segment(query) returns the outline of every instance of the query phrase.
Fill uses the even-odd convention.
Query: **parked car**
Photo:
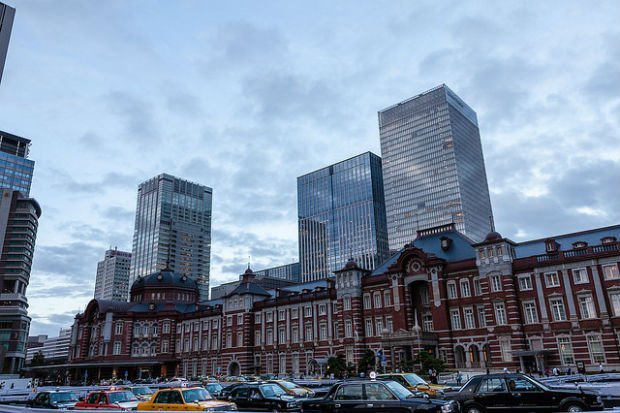
[[[218,399],[223,389],[223,386],[220,384],[216,382],[205,383],[204,387],[211,395],[211,396]]]
[[[473,377],[457,392],[446,394],[446,398],[457,401],[463,413],[502,412],[508,411],[515,412],[576,412],[598,410],[602,410],[604,406],[600,395],[595,391],[576,388],[568,389],[551,388],[526,375],[515,373],[481,375]]]
[[[444,389],[446,386],[431,384],[427,382],[415,373],[391,373],[389,374],[380,374],[376,377],[380,380],[392,380],[397,382],[413,392],[422,392],[427,394],[433,398],[444,398]]]
[[[26,406],[32,408],[58,409],[67,410],[73,410],[75,405],[79,400],[77,395],[71,391],[63,391],[57,390],[55,391],[44,391],[37,393],[35,397],[26,402]]]
[[[127,386],[122,389],[130,391],[135,395],[139,402],[140,401],[145,401],[150,400],[150,399],[154,393],[149,387],[145,386]]]
[[[75,409],[103,409],[108,410],[112,409],[135,410],[138,404],[138,401],[135,395],[131,392],[127,390],[122,390],[110,389],[108,390],[99,390],[90,392],[83,401],[81,401],[75,404]]]
[[[302,412],[307,413],[330,413],[334,412],[345,413],[370,412],[385,413],[409,413],[414,412],[437,413],[453,413],[458,412],[458,404],[454,402],[436,399],[431,399],[427,396],[417,397],[406,388],[397,382],[386,380],[353,380],[338,383],[333,386],[325,397],[321,399],[311,399],[302,401]]]
[[[239,410],[280,412],[300,411],[300,402],[288,394],[279,386],[273,383],[244,383],[234,388],[230,394],[229,400],[235,403]]]
[[[315,396],[315,392],[307,387],[304,387],[292,382],[283,380],[269,380],[268,383],[273,383],[277,385],[283,389],[286,393],[294,397],[300,397],[309,398]]]
[[[228,400],[228,398],[233,390],[239,386],[247,383],[245,383],[237,382],[239,383],[234,383],[229,385],[225,385],[217,396],[215,395],[213,396],[221,400]]]
[[[233,403],[214,399],[205,388],[197,387],[183,387],[179,388],[166,388],[158,390],[149,401],[139,403],[137,409],[141,411],[158,411],[162,410],[181,411],[236,411],[238,407]]]

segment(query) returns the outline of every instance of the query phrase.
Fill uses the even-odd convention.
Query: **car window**
[[[349,385],[342,385],[337,391],[335,399],[338,400],[363,400],[363,393],[361,384],[353,384]]]
[[[508,380],[509,387],[511,391],[541,391],[541,389],[533,383],[528,380],[524,378],[517,378]]]
[[[183,397],[186,403],[192,403],[198,401],[203,401],[212,400],[212,398],[208,391],[202,388],[196,388],[194,389],[183,390]]]
[[[390,393],[386,387],[381,383],[369,383],[365,385],[366,395],[366,400],[396,400],[396,397]]]
[[[171,404],[183,404],[183,400],[179,391],[172,391],[171,393],[170,391],[168,403]]]
[[[405,387],[399,383],[394,381],[386,381],[385,384],[387,387],[401,399],[407,399],[407,398],[412,396],[413,394]]]
[[[408,383],[410,383],[410,385],[414,386],[422,384],[426,384],[426,382],[416,374],[407,374],[404,376]]]
[[[501,378],[491,378],[487,379],[483,379],[480,388],[479,392],[506,392],[506,386],[504,380]]]
[[[163,404],[168,403],[170,391],[160,391],[157,395],[155,400],[154,403],[156,403]]]
[[[87,399],[87,403],[92,404],[96,404],[99,397],[99,393],[93,393],[89,395]]]
[[[242,388],[237,388],[233,390],[232,395],[234,397],[248,398],[248,393],[249,389],[246,387],[240,387]]]
[[[267,384],[269,385],[261,385],[260,388],[262,392],[265,397],[275,397],[286,394],[286,393],[283,389],[276,385],[272,384]]]
[[[253,400],[260,400],[262,397],[259,390],[256,388],[252,388],[249,393],[249,398]]]
[[[51,401],[60,403],[67,402],[73,402],[78,401],[78,400],[77,396],[73,393],[69,392],[56,392],[58,393],[53,393],[50,395],[48,395],[51,400]]]
[[[123,392],[118,392],[108,393],[108,397],[110,401],[111,404],[116,403],[121,403],[131,401],[135,401],[137,400],[135,396],[132,392],[128,391],[121,391]]]

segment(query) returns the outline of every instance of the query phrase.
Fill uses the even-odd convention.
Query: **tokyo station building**
[[[239,286],[225,297],[199,305],[197,284],[191,279],[166,269],[134,281],[130,303],[92,299],[83,313],[76,315],[69,354],[73,377],[105,378],[127,374],[128,378],[165,376],[238,375],[267,373],[301,375],[325,374],[328,357],[340,355],[356,366],[367,348],[384,355],[380,367],[387,371],[418,368],[414,361],[421,350],[431,352],[452,368],[537,371],[555,367],[620,370],[620,225],[518,243],[493,232],[477,244],[455,230],[454,224],[419,231],[416,239],[370,273],[351,261],[329,279],[267,291],[254,282],[255,276],[248,267]]]

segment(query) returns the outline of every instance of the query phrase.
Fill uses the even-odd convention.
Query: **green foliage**
[[[347,366],[345,358],[343,354],[339,353],[336,357],[329,357],[327,364],[327,374],[334,374],[334,376],[339,378],[343,377],[347,370]]]
[[[425,351],[421,351],[418,355],[417,359],[414,361],[419,365],[421,362],[422,366],[421,374],[427,374],[429,369],[435,369],[438,373],[445,370],[444,362],[433,355]]]
[[[363,355],[358,364],[358,373],[368,373],[375,369],[375,354],[371,349],[366,349]]]

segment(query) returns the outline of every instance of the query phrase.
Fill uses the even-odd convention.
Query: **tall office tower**
[[[212,189],[206,186],[201,185],[166,174],[161,174],[139,185],[130,274],[130,286],[136,279],[169,267],[176,272],[192,277],[197,281],[200,292],[200,301],[208,301],[211,239]]]
[[[0,83],[1,83],[4,66],[6,59],[12,27],[15,13],[15,9],[8,6],[0,2]]]
[[[120,251],[116,249],[106,250],[104,260],[98,263],[94,295],[95,299],[118,301],[126,301],[129,294],[129,277],[131,258],[131,252]]]
[[[386,210],[390,249],[397,250],[414,239],[418,229],[425,229],[455,222],[457,229],[475,241],[480,241],[491,231],[492,212],[476,113],[452,91],[445,85],[441,85],[383,110],[378,113],[384,178]]]
[[[264,277],[268,277],[281,279],[291,281],[297,283],[301,281],[300,262],[293,263],[269,268],[261,270],[253,271],[257,278]]]
[[[15,374],[20,372],[26,356],[26,347],[31,319],[27,313],[28,302],[26,296],[26,289],[29,283],[32,260],[41,208],[34,199],[24,197],[21,192],[8,189],[0,189],[0,259],[0,359],[2,367],[1,374]]]
[[[35,162],[31,160],[27,159],[29,151],[30,140],[6,132],[0,131],[0,188],[6,188],[20,191],[25,197],[29,196]]]
[[[370,151],[297,178],[299,247],[302,282],[317,280],[332,276],[334,271],[342,269],[351,257],[363,268],[371,270],[388,258],[388,248],[381,163],[381,158]]]

